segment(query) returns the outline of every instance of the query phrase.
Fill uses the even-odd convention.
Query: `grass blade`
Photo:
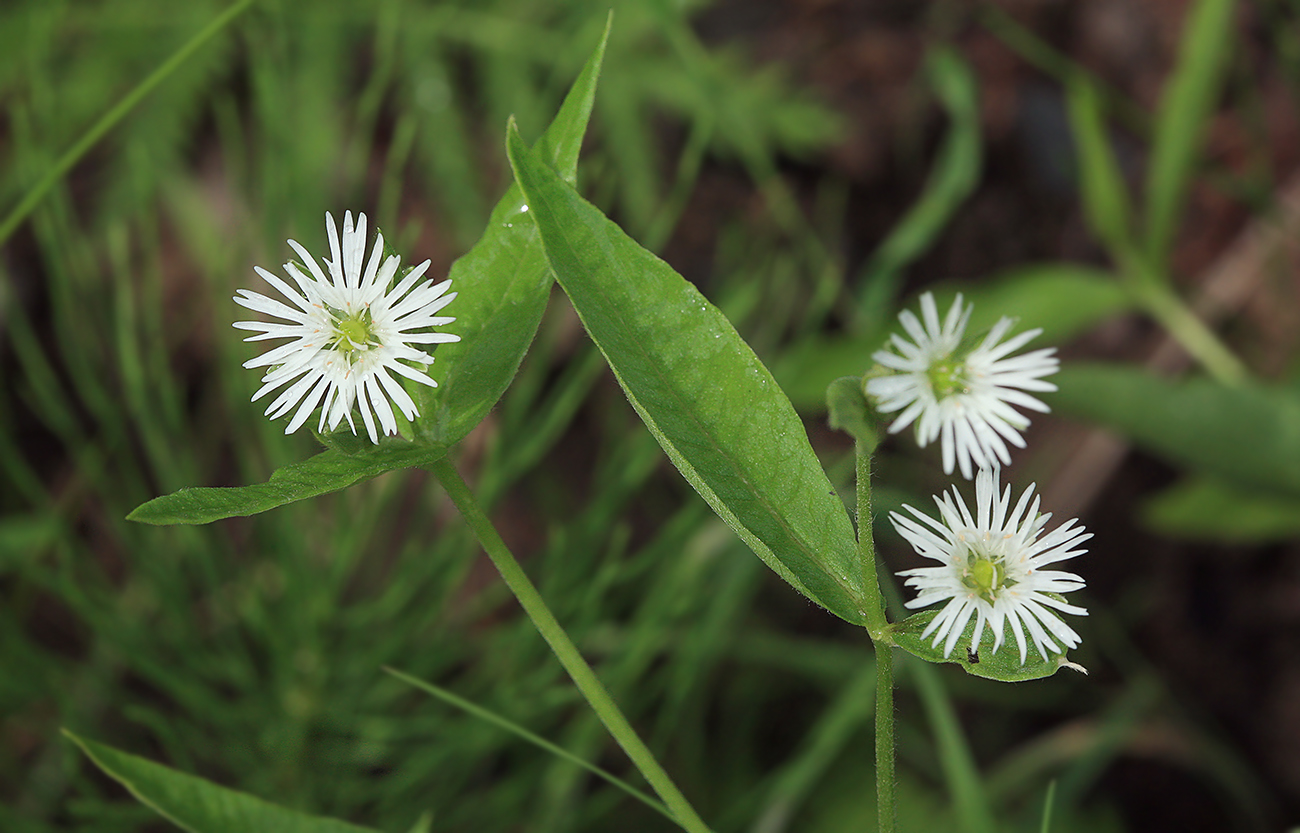
[[[554,755],[594,774],[660,813],[676,823],[676,819],[661,802],[617,777],[504,717],[440,687],[386,666],[385,672],[486,722],[493,724]]]
[[[63,176],[110,130],[115,126],[145,97],[196,51],[251,5],[252,0],[238,0],[186,43],[107,112],[63,155],[0,224],[0,245],[2,245],[57,181]]]

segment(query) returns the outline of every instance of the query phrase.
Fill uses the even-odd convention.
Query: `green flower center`
[[[335,317],[334,338],[329,347],[342,353],[346,358],[351,359],[355,353],[367,350],[380,344],[373,330],[373,321],[369,309],[365,308],[355,313],[345,313],[341,311],[331,310]]]
[[[937,360],[931,364],[927,372],[927,376],[936,399],[943,399],[958,393],[965,393],[968,389],[964,376],[965,367],[964,362],[954,360],[950,356]]]
[[[1005,555],[980,536],[967,532],[960,537],[967,546],[966,561],[961,580],[964,586],[992,605],[1000,593],[1018,583],[1016,580],[1008,578],[1005,566]]]

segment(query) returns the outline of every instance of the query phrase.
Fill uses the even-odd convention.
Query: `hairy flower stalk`
[[[1053,611],[1086,616],[1086,609],[1066,603],[1059,595],[1084,587],[1084,580],[1073,573],[1043,568],[1085,553],[1077,546],[1092,537],[1072,519],[1039,538],[1051,515],[1038,513],[1039,501],[1031,484],[1012,509],[1010,485],[999,495],[999,476],[996,470],[982,469],[976,479],[976,507],[973,515],[956,490],[935,499],[940,515],[938,520],[904,504],[915,519],[891,512],[893,526],[921,555],[939,562],[939,566],[918,568],[897,573],[919,594],[905,605],[910,610],[944,602],[944,607],[922,633],[922,639],[934,634],[933,647],[943,643],[945,657],[950,655],[973,616],[976,620],[968,649],[976,652],[986,624],[994,636],[994,653],[1002,646],[1008,625],[1017,641],[1022,666],[1027,658],[1027,636],[1043,659],[1078,645],[1081,637]]]
[[[244,340],[291,339],[244,364],[246,368],[268,367],[253,401],[282,386],[289,384],[268,406],[266,414],[274,420],[297,408],[286,428],[286,434],[297,430],[319,404],[321,410],[319,430],[335,430],[345,417],[354,434],[353,406],[358,405],[370,440],[378,444],[376,420],[386,436],[399,433],[392,403],[411,421],[418,416],[418,408],[393,374],[436,388],[437,384],[423,371],[434,357],[412,346],[460,341],[458,335],[431,330],[456,319],[437,315],[458,293],[447,293],[452,281],[420,281],[431,263],[427,260],[410,270],[393,286],[400,264],[400,256],[383,257],[383,235],[378,233],[368,263],[363,263],[367,217],[359,213],[355,227],[350,210],[345,215],[341,240],[331,214],[325,213],[332,258],[323,261],[326,270],[295,240],[288,241],[310,274],[292,260],[283,267],[298,289],[258,266],[254,269],[293,306],[249,290],[240,290],[234,301],[247,308],[283,320],[276,322],[240,321],[232,326],[257,333]]]
[[[1057,371],[1059,364],[1054,348],[1044,348],[1019,356],[1010,355],[1042,332],[1036,328],[1002,342],[1015,321],[1003,316],[980,342],[972,347],[963,342],[972,307],[959,295],[941,323],[932,293],[921,295],[921,319],[907,309],[900,313],[900,322],[912,341],[895,334],[891,339],[893,350],[883,349],[872,354],[879,367],[866,378],[865,391],[883,414],[900,412],[888,428],[894,434],[915,422],[917,443],[923,447],[938,438],[941,443],[944,472],[951,475],[955,463],[965,478],[972,478],[974,470],[1011,462],[1007,443],[1024,448],[1022,432],[1030,422],[1013,406],[1047,413],[1048,407],[1026,391],[1055,391],[1057,386],[1041,379]]]

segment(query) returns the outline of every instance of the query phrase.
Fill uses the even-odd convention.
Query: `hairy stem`
[[[865,579],[867,629],[875,647],[876,661],[876,699],[875,732],[876,776],[879,833],[892,833],[895,828],[896,805],[895,786],[895,756],[892,655],[893,642],[888,633],[888,623],[878,576],[873,536],[871,505],[871,446],[859,439],[855,449],[856,471],[858,551]]]
[[[895,783],[895,757],[892,646],[887,640],[876,640],[874,644],[876,657],[876,692],[875,735],[876,777],[878,812],[878,833],[892,833],[895,829],[896,806]]]
[[[878,578],[873,536],[871,510],[871,450],[861,439],[856,442],[856,480],[858,553],[865,580],[867,629],[874,642],[887,637],[888,624]]]

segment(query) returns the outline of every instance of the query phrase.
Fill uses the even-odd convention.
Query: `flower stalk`
[[[855,444],[858,550],[865,579],[867,629],[874,645],[876,661],[875,752],[878,814],[878,830],[882,833],[891,833],[894,829],[896,812],[895,775],[895,753],[892,656],[893,643],[888,634],[888,623],[877,568],[871,516],[871,456],[875,446],[860,437]]]

